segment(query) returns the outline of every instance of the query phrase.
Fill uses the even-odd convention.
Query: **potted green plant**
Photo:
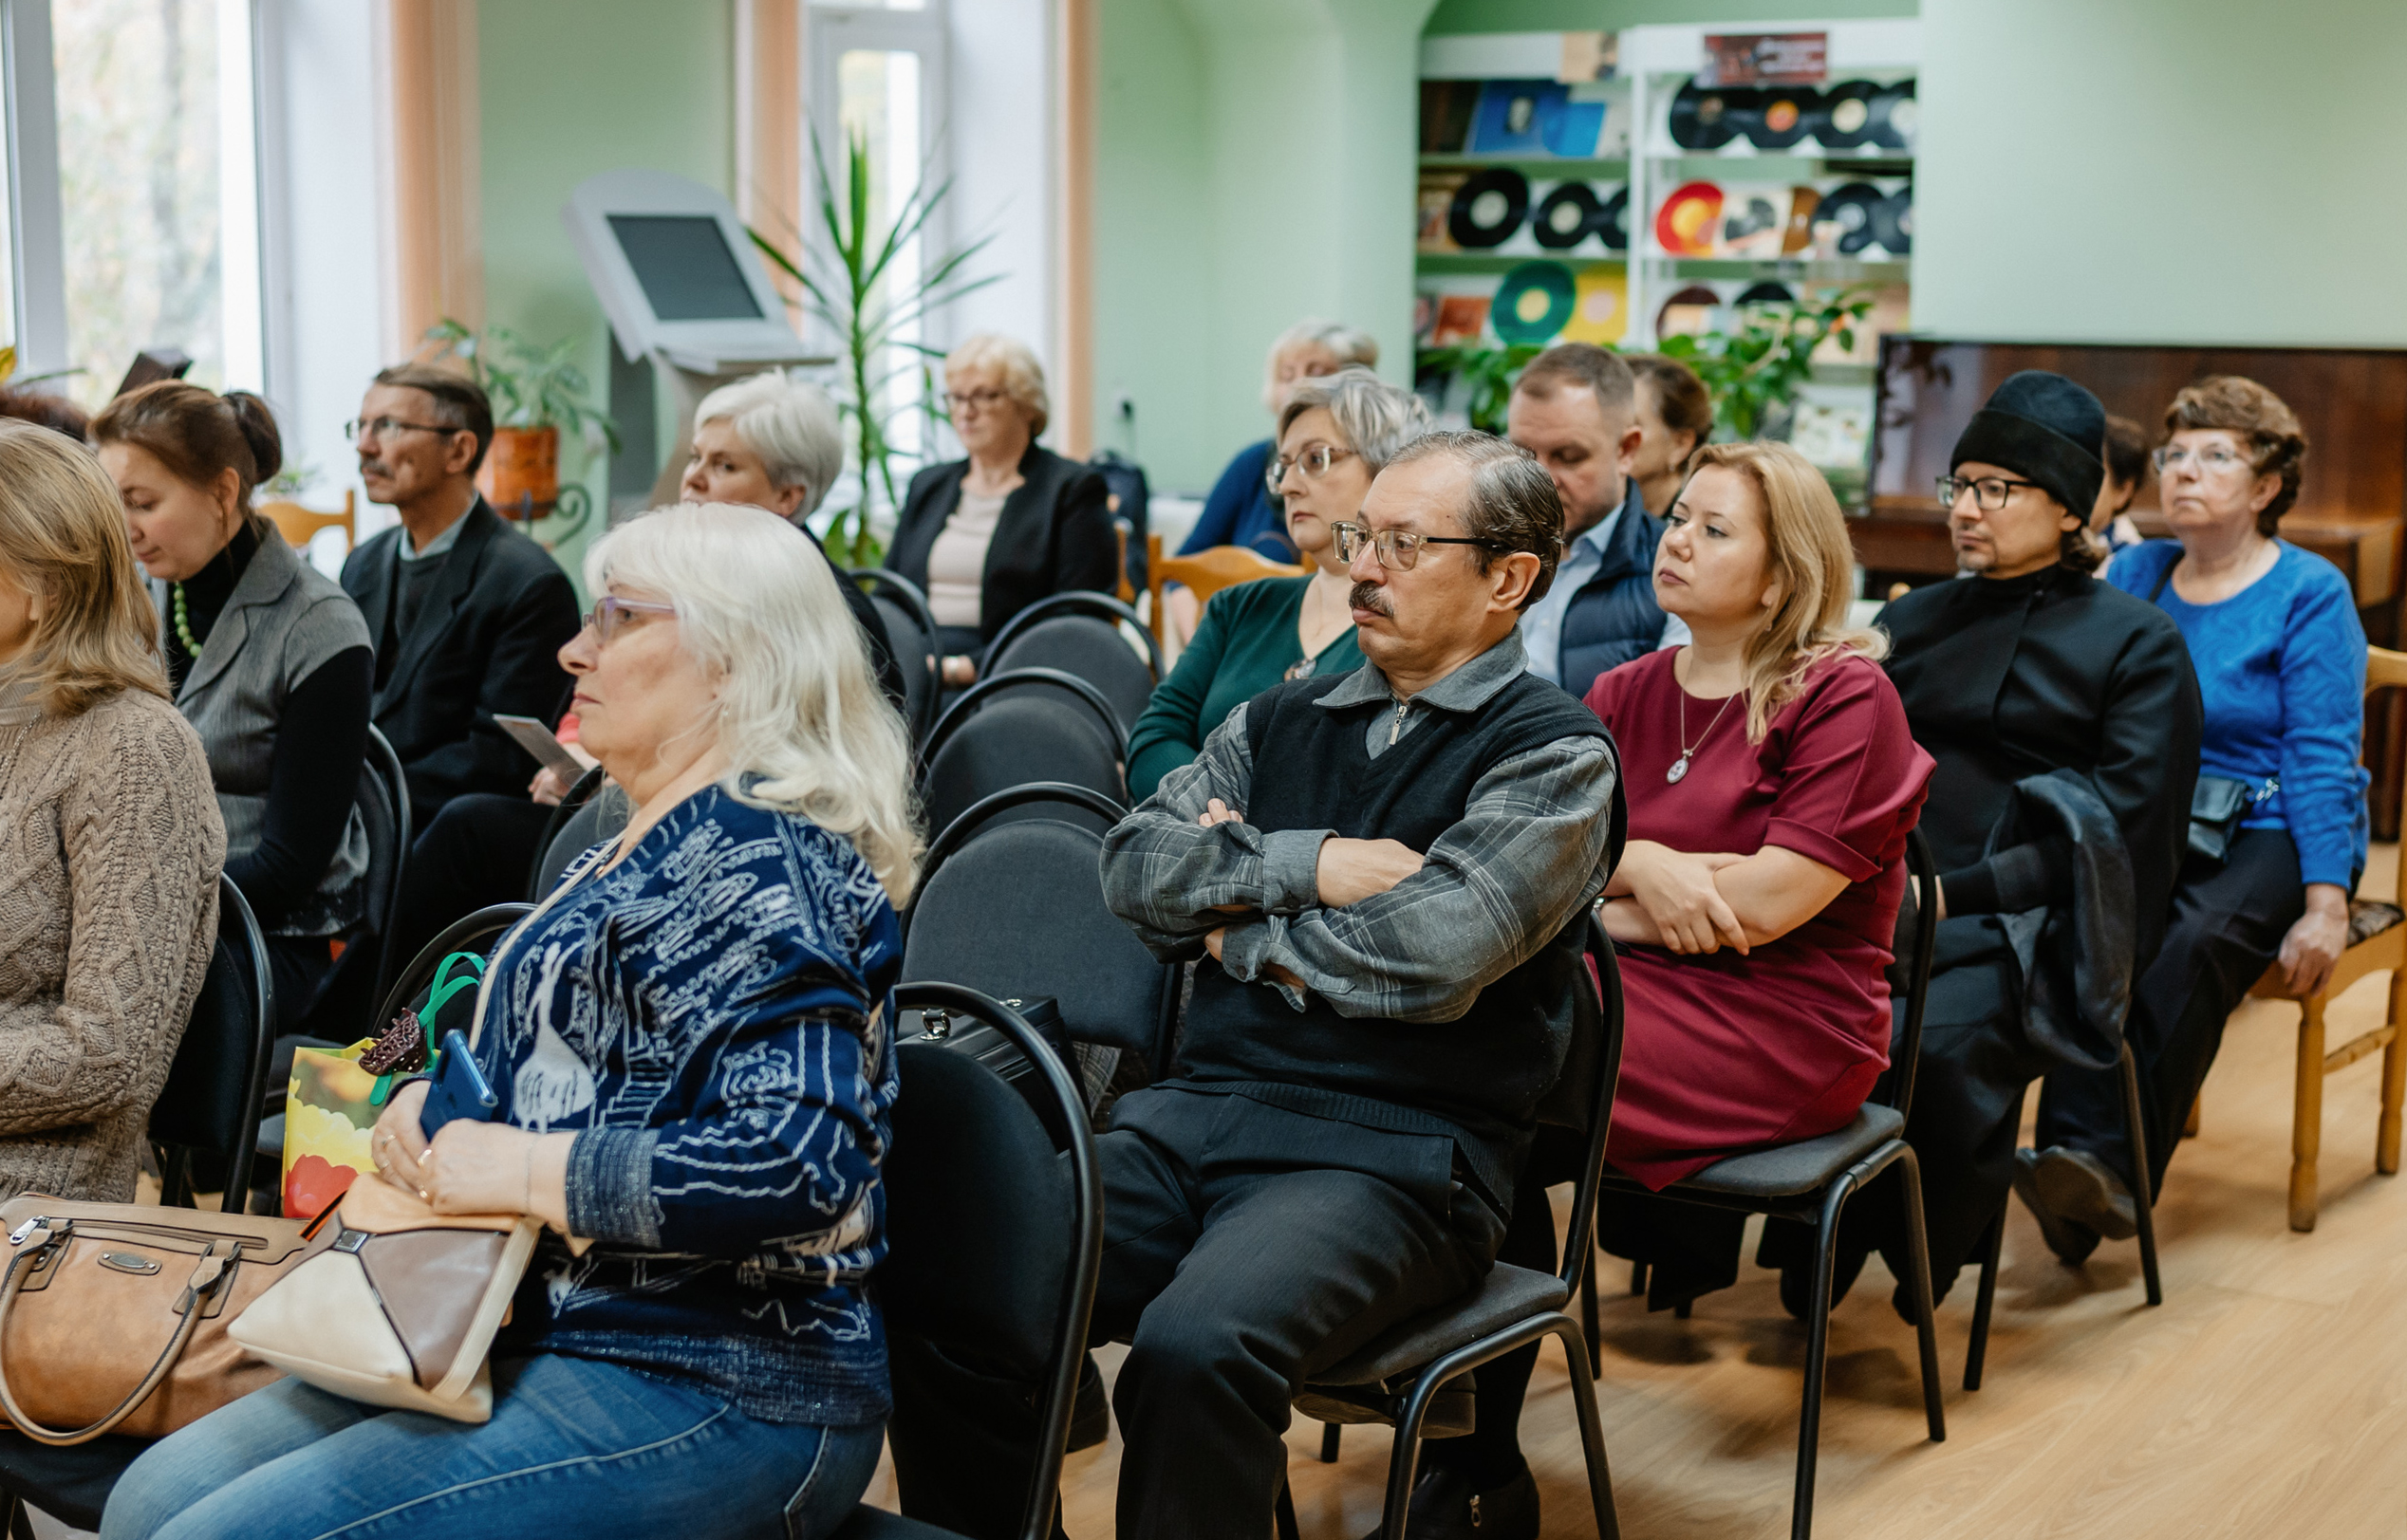
[[[1659,351],[1689,364],[1705,385],[1714,404],[1717,427],[1735,439],[1753,439],[1784,422],[1813,371],[1812,355],[1824,341],[1835,336],[1843,349],[1855,346],[1855,328],[1869,313],[1875,301],[1869,290],[1850,289],[1835,293],[1816,304],[1747,306],[1740,309],[1738,329],[1663,338]]]
[[[984,236],[923,260],[917,276],[905,281],[894,270],[897,256],[921,231],[949,192],[951,182],[915,183],[883,224],[872,215],[872,163],[864,135],[848,134],[844,183],[838,188],[815,133],[812,147],[817,188],[817,240],[788,230],[805,255],[800,263],[756,230],[749,232],[759,250],[799,291],[799,303],[839,339],[843,378],[835,399],[847,423],[857,494],[851,505],[834,511],[825,535],[829,551],[849,566],[874,566],[884,553],[872,521],[881,505],[889,515],[900,509],[891,425],[905,411],[923,412],[930,424],[948,419],[938,404],[931,365],[942,351],[902,333],[965,295],[998,280],[999,274],[970,278],[964,269],[993,237]],[[889,384],[918,376],[917,400],[896,407],[879,407]]]
[[[494,413],[494,436],[478,477],[478,490],[505,515],[530,520],[553,512],[563,502],[558,472],[559,440],[563,431],[576,434],[592,445],[617,449],[619,441],[614,422],[592,403],[590,382],[575,358],[576,339],[566,339],[545,347],[502,325],[488,326],[480,333],[447,316],[423,334],[434,358],[456,357],[467,364],[471,377],[489,394]],[[569,501],[583,507],[583,488],[572,488]]]

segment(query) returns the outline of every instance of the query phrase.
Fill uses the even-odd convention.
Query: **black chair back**
[[[1105,594],[1075,591],[1054,595],[1021,611],[1003,626],[986,654],[985,673],[991,675],[1020,668],[1045,667],[1057,669],[1092,683],[1110,704],[1124,733],[1134,726],[1165,671],[1158,642],[1128,605]],[[1131,649],[1131,637],[1143,651]]]
[[[1021,1532],[1031,1540],[1049,1536],[1095,1287],[1102,1234],[1102,1191],[1080,1089],[1058,1057],[1017,1012],[977,991],[941,983],[911,983],[896,992],[901,1009],[936,1009],[984,1022],[1007,1037],[1034,1067],[1068,1138],[1061,1152],[1025,1094],[982,1064],[935,1039],[905,1040],[897,1050],[902,1089],[893,1113],[894,1140],[880,1175],[887,1196],[888,1253],[871,1282],[890,1327],[1047,1382],[1039,1416],[1043,1433]]]
[[[1105,904],[1099,870],[1101,836],[1091,827],[1041,814],[1070,811],[1111,821],[1118,812],[1104,797],[1075,786],[1037,784],[989,796],[956,819],[931,846],[905,923],[905,977],[962,984],[1001,999],[1054,998],[1069,1039],[1135,1051],[1159,1075],[1177,999],[1180,970],[1158,961]],[[1017,822],[999,816],[1021,807],[1029,812]]]
[[[603,781],[598,769],[578,782],[580,789],[594,781],[593,789],[572,808],[564,801],[565,816],[556,815],[539,850],[529,886],[528,902],[538,902],[550,893],[578,855],[623,831],[632,815],[631,803],[624,789]]]
[[[1897,1070],[1885,1096],[1874,1096],[1909,1117],[1920,1056],[1924,1012],[1929,990],[1939,913],[1935,862],[1919,826],[1909,833],[1906,855],[1909,881],[1906,902],[1911,908],[1911,917],[1901,908],[1900,934],[1909,937],[1906,958],[1905,1010],[1891,1058]]]
[[[1119,807],[1127,805],[1125,741],[1110,705],[1090,683],[1055,669],[1024,669],[993,676],[967,690],[941,718],[923,747],[920,795],[929,827],[942,830],[982,799],[1012,788],[1040,782],[1065,783],[1090,789]],[[1043,816],[1033,812],[1015,812],[1012,816]]]
[[[388,739],[372,723],[367,731],[358,804],[368,827],[371,853],[365,934],[351,944],[371,949],[364,959],[373,996],[379,996],[399,960],[388,956],[384,943],[414,840],[410,795],[401,761]]]
[[[569,789],[550,815],[536,847],[536,856],[530,868],[527,898],[529,902],[539,902],[551,884],[547,876],[555,881],[560,869],[550,865],[554,844],[569,821],[593,799],[606,781],[606,774],[598,765],[586,770]]]
[[[1596,972],[1593,982],[1583,965],[1574,982],[1574,1033],[1560,1075],[1539,1107],[1539,1122],[1587,1136],[1581,1165],[1576,1178],[1569,1238],[1564,1245],[1558,1275],[1567,1289],[1577,1291],[1591,1256],[1598,1196],[1625,1036],[1624,1002],[1614,947],[1591,911],[1580,922],[1586,934],[1585,957]]]
[[[149,1120],[148,1137],[161,1147],[162,1203],[192,1207],[191,1160],[196,1153],[224,1160],[226,1194],[249,1194],[275,1021],[275,1003],[264,939],[248,902],[231,878],[219,878],[219,924],[205,979]]]
[[[453,923],[426,944],[397,976],[382,1003],[377,1022],[391,1022],[412,999],[428,988],[443,958],[454,953],[471,951],[490,956],[493,948],[483,943],[497,937],[532,911],[534,906],[527,903],[503,903],[479,909]]]
[[[914,744],[921,740],[934,723],[941,696],[935,623],[922,590],[908,580],[882,568],[859,568],[846,574],[868,591],[886,632],[889,647],[904,677],[905,690],[905,719]]]

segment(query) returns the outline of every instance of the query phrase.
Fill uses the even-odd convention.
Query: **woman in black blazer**
[[[957,689],[974,682],[984,648],[1017,613],[1044,597],[1070,590],[1115,591],[1118,553],[1104,480],[1094,469],[1035,445],[1049,419],[1042,368],[1026,345],[991,333],[963,341],[946,359],[945,375],[952,422],[968,458],[929,467],[912,479],[886,564],[926,592],[939,627],[944,685]]]

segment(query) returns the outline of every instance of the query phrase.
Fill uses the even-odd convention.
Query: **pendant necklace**
[[[1679,715],[1682,751],[1676,761],[1670,767],[1665,777],[1668,784],[1678,784],[1689,772],[1692,756],[1703,745],[1728,709],[1730,702],[1745,693],[1745,689],[1726,698],[1704,733],[1693,746],[1686,741],[1685,710],[1688,694],[1684,688],[1680,692]]]

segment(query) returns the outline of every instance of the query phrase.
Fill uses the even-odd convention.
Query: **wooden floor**
[[[1985,1389],[1960,1389],[1973,1288],[1969,1273],[1939,1309],[1950,1438],[1938,1446],[1925,1440],[1911,1331],[1889,1308],[1890,1281],[1876,1258],[1834,1318],[1816,1532],[1848,1540],[2136,1540],[2227,1536],[2261,1540],[2399,1540],[2407,1535],[2407,1181],[2373,1172],[2378,1055],[2327,1081],[2320,1228],[2294,1234],[2285,1221],[2296,1008],[2251,1000],[2233,1018],[2206,1092],[2203,1133],[2177,1152],[2157,1216],[2167,1303],[2145,1307],[2135,1243],[2108,1243],[2078,1272],[2053,1259],[2019,1203],[2011,1214]],[[1632,1540],[1768,1540],[1787,1533],[1804,1333],[1779,1307],[1773,1274],[1747,1269],[1739,1288],[1706,1298],[1687,1323],[1608,1289],[1599,1397],[1624,1534]],[[1375,1526],[1387,1448],[1383,1429],[1350,1428],[1340,1464],[1316,1462],[1319,1424],[1300,1419],[1288,1438],[1300,1524],[1307,1540],[1351,1540]],[[1561,1359],[1547,1347],[1522,1423],[1525,1447],[1542,1487],[1548,1538],[1593,1534]],[[1063,1481],[1073,1540],[1110,1535],[1118,1445],[1072,1456]],[[2387,979],[2378,974],[2332,1007],[2333,1041],[2379,1016]],[[869,1498],[891,1506],[891,1481],[883,1473]]]

